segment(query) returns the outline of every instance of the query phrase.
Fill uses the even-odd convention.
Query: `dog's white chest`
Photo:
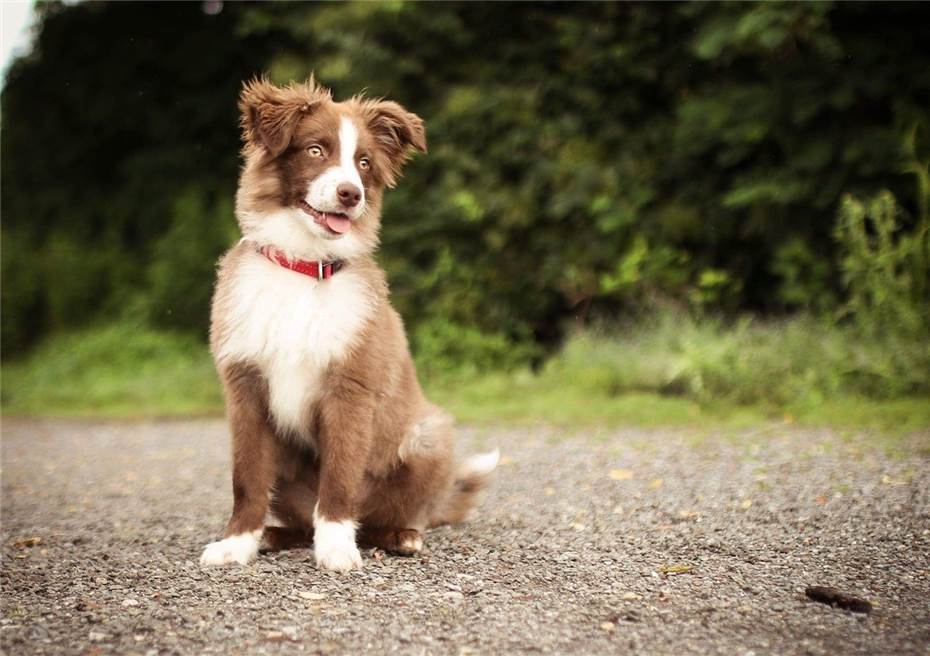
[[[278,266],[257,255],[241,264],[232,281],[231,306],[224,321],[223,340],[218,346],[217,358],[222,362],[246,361],[257,364],[268,381],[270,410],[277,427],[301,435],[305,432],[310,406],[319,395],[326,367],[344,358],[372,311],[370,295],[364,281],[350,271],[341,272],[326,280],[320,281]]]

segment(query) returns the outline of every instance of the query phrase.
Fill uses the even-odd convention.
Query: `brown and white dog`
[[[402,322],[390,303],[385,275],[374,260],[384,188],[393,186],[412,151],[427,151],[422,119],[393,102],[356,97],[340,103],[312,80],[279,88],[262,79],[245,84],[239,102],[245,145],[235,210],[244,238],[221,259],[212,310],[211,350],[223,384],[232,436],[234,505],[225,538],[207,545],[201,557],[202,565],[245,564],[255,558],[263,540],[270,550],[312,541],[318,566],[343,572],[363,565],[356,541],[408,556],[421,550],[425,528],[463,520],[499,459],[497,452],[474,456],[454,466],[451,418],[423,396],[410,355]]]

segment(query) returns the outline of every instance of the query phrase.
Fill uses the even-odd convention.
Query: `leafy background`
[[[604,396],[644,389],[701,402],[722,396],[746,403],[764,395],[737,373],[742,365],[798,382],[790,399],[845,391],[878,399],[929,394],[927,155],[930,150],[930,10],[921,4],[873,3],[136,3],[90,2],[77,4],[42,3],[34,51],[13,64],[2,93],[2,342],[5,361],[33,363],[13,388],[37,387],[80,345],[100,344],[89,362],[106,358],[107,346],[140,335],[170,335],[183,353],[203,342],[216,257],[237,238],[232,206],[238,163],[236,98],[241,81],[264,71],[281,83],[314,73],[341,98],[359,91],[394,98],[426,119],[430,153],[415,160],[386,202],[381,260],[389,272],[395,303],[405,318],[422,374],[429,380],[527,369],[542,377],[575,362],[585,370],[570,380],[594,380]],[[840,344],[827,358],[803,338],[813,333]],[[744,339],[770,350],[746,366]],[[592,360],[614,372],[589,376]],[[658,325],[669,340],[649,342]],[[87,361],[67,365],[88,375]],[[6,384],[5,403],[18,393]]]

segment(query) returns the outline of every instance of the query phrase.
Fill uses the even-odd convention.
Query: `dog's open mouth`
[[[322,212],[315,209],[301,199],[299,206],[301,210],[312,217],[316,223],[325,228],[332,234],[342,234],[347,232],[351,226],[351,222],[347,215],[340,213]]]

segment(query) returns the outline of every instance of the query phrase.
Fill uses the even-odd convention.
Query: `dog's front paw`
[[[261,531],[254,531],[250,533],[239,534],[208,544],[205,548],[200,559],[200,564],[205,566],[222,565],[234,563],[244,565],[254,560],[257,554],[261,535]]]
[[[322,569],[345,572],[362,567],[362,559],[356,544],[356,525],[352,520],[333,521],[325,520],[315,512],[314,517],[314,551],[317,564]]]
[[[356,569],[360,569],[362,565],[361,555],[356,545],[352,544],[350,545],[333,546],[328,548],[319,548],[315,549],[315,556],[318,566],[322,569],[343,572],[347,572]]]

